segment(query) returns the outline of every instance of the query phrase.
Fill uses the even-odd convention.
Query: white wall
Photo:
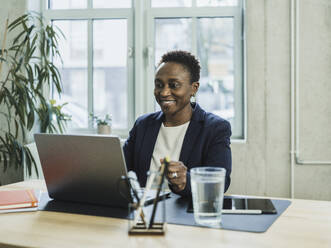
[[[26,9],[26,0],[10,0],[12,1],[4,0],[0,0],[0,48],[2,45],[7,17],[9,19],[9,23],[16,19],[18,17],[24,14],[24,13]],[[8,44],[11,40],[11,35],[7,34],[6,44],[8,45]],[[3,68],[3,70],[1,73],[0,77],[2,80],[5,73],[6,68]]]
[[[291,83],[291,28],[291,4],[290,0],[279,0],[275,1],[265,0],[247,0],[246,22],[247,28],[247,85],[248,135],[246,144],[232,144],[233,158],[233,175],[229,193],[290,197],[291,182],[290,157],[290,128],[291,107],[290,103]],[[331,121],[330,106],[331,51],[330,40],[331,33],[330,16],[330,1],[324,0],[306,0],[300,2],[300,36],[299,45],[305,41],[306,49],[300,48],[300,77],[303,79],[299,81],[300,93],[300,101],[299,110],[304,116],[299,118],[299,123],[304,131],[300,132],[302,153],[313,156],[313,160],[331,160],[331,135],[329,125]],[[331,200],[331,165],[295,165],[294,176],[294,197],[299,198]],[[315,37],[315,38],[307,41],[307,37]],[[314,72],[311,68],[315,68]]]
[[[299,155],[300,159],[305,161],[310,160],[327,161],[331,162],[331,66],[331,0],[300,0],[299,9],[299,54],[300,60],[298,64],[299,68],[299,103],[298,107],[299,131]],[[327,199],[331,201],[331,165],[318,165],[299,165],[295,167],[295,179],[296,197],[301,198]]]

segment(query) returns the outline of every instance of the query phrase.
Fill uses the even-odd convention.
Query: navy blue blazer
[[[225,192],[230,184],[230,177],[232,164],[231,159],[230,139],[231,133],[231,127],[229,122],[211,113],[205,112],[197,103],[192,103],[193,111],[192,117],[184,138],[179,160],[187,167],[187,179],[186,186],[183,191],[176,193],[183,196],[190,196],[191,192],[190,175],[189,170],[194,167],[207,166],[214,166],[226,168],[226,173]],[[147,173],[149,169],[154,148],[161,124],[164,120],[164,113],[160,111],[153,113],[144,115],[138,118],[130,132],[128,138],[125,143],[123,148],[128,171],[132,170],[136,172],[138,180],[141,186],[145,186],[147,179]]]

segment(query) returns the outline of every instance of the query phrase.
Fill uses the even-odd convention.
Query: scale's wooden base
[[[154,223],[152,227],[151,228],[147,228],[145,224],[141,222],[140,223],[136,223],[138,224],[134,226],[129,229],[129,235],[164,235],[165,233],[166,226],[165,223],[157,223],[159,222]]]

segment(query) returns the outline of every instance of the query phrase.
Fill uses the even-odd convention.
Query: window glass
[[[191,51],[191,35],[192,37],[191,22],[192,22],[191,18],[161,18],[159,19],[155,19],[155,67],[159,62],[162,55],[168,51],[173,50],[180,50],[178,49],[184,50]]]
[[[131,0],[93,0],[93,8],[131,8]]]
[[[49,0],[49,8],[52,9],[78,9],[87,8],[87,0]]]
[[[113,127],[122,129],[127,128],[128,114],[127,98],[128,94],[127,69],[127,19],[113,19],[111,20],[95,20],[93,24],[93,102],[94,114],[102,117],[107,114],[111,114],[113,118]]]
[[[200,7],[208,7],[225,6],[234,6],[238,5],[238,0],[197,0],[197,6]]]
[[[182,50],[191,51],[191,37],[192,33],[191,28],[191,22],[192,22],[191,18],[161,18],[159,19],[155,19],[155,68],[157,67],[162,55],[168,51],[175,50]],[[157,111],[161,109],[155,100],[154,105],[154,109]]]
[[[53,24],[59,27],[66,37],[59,39],[59,49],[63,60],[63,64],[58,61],[53,61],[58,67],[61,75],[63,86],[63,90],[60,100],[56,94],[54,97],[58,103],[69,103],[64,107],[63,111],[71,115],[73,120],[69,123],[69,127],[80,128],[87,128],[88,124],[87,101],[88,96],[87,89],[88,91],[87,82],[87,21],[71,21],[68,20],[64,21],[54,21]]]
[[[232,18],[198,18],[198,55],[200,60],[201,68],[200,86],[197,96],[197,102],[206,110],[222,117],[232,122],[235,114],[234,103],[234,41],[233,39],[234,27]]]
[[[159,0],[152,0],[152,7],[191,7],[192,5],[192,0]]]

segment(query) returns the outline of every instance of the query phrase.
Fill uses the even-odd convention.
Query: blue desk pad
[[[277,214],[243,215],[245,214],[226,214],[222,215],[222,229],[252,232],[265,232],[286,209],[292,203],[288,200],[272,200],[273,203],[277,211]],[[49,197],[47,193],[43,193],[39,205],[39,210],[46,211],[51,211],[98,216],[128,219],[128,210],[120,208],[113,208],[105,206],[68,202],[53,200]],[[194,226],[201,226],[195,223],[193,213],[187,213],[188,199],[182,198],[172,193],[170,198],[166,200],[166,217],[167,223],[172,224]]]

